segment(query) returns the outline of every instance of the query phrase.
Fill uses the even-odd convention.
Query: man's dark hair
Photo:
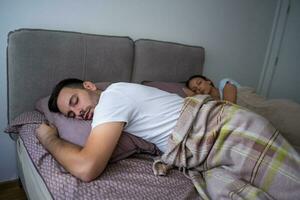
[[[211,81],[211,85],[214,87],[215,87],[212,81],[206,77],[202,75],[195,75],[191,76],[185,83],[185,85],[188,89],[189,88],[189,84],[192,79],[197,78],[201,78],[207,81]]]
[[[51,112],[60,112],[58,108],[57,103],[58,96],[60,92],[64,87],[75,88],[83,88],[83,81],[79,79],[73,78],[69,78],[61,81],[53,88],[51,95],[48,102],[48,107]]]

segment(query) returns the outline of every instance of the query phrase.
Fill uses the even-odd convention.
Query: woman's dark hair
[[[195,75],[191,76],[185,83],[185,85],[188,89],[189,88],[189,84],[192,79],[197,78],[201,78],[207,81],[211,81],[211,85],[214,87],[215,87],[212,81],[206,77],[202,75]]]
[[[75,88],[83,88],[83,81],[79,79],[73,78],[69,78],[61,81],[53,88],[51,95],[48,102],[48,107],[51,112],[60,112],[58,108],[57,103],[58,96],[60,92],[64,87]]]

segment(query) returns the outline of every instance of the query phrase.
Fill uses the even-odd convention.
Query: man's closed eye
[[[78,97],[75,95],[73,95],[70,100],[69,105],[71,106],[75,106],[78,102]]]

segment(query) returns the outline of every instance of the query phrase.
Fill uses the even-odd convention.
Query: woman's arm
[[[187,97],[194,96],[197,94],[190,89],[186,87],[185,87],[183,88],[182,88],[184,92]]]
[[[227,82],[223,90],[223,99],[227,101],[229,101],[233,103],[236,103],[237,97],[237,87],[229,82]]]

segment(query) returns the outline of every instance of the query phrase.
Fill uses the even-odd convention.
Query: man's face
[[[204,78],[197,77],[195,78],[193,78],[189,83],[189,87],[194,93],[199,94],[210,94],[212,89],[211,81],[207,80],[202,79]]]
[[[58,96],[57,103],[57,105],[61,113],[68,117],[86,120],[91,120],[93,116],[94,110],[98,102],[99,98],[99,93],[98,95],[96,91],[89,90],[91,89],[86,89],[72,88],[64,87],[60,92]]]

